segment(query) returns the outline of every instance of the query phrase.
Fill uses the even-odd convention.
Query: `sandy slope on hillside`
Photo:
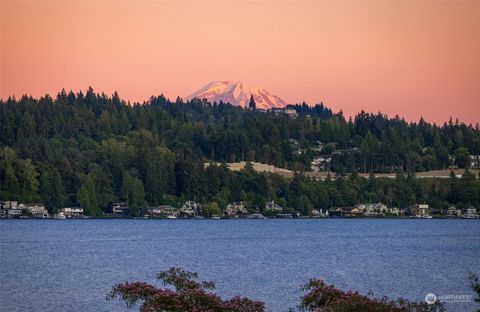
[[[293,177],[294,173],[293,171],[287,169],[275,167],[276,166],[256,162],[252,162],[253,167],[256,171],[261,172],[265,172],[276,173],[283,176],[288,177]],[[433,171],[421,172],[417,172],[416,175],[417,178],[431,178],[435,177],[440,178],[448,178],[450,174],[451,170],[435,170]],[[236,162],[234,163],[226,163],[230,170],[237,171],[243,169],[245,166],[246,162]],[[325,179],[327,175],[327,172],[305,172],[304,174],[309,177],[312,177],[318,179]],[[374,175],[377,177],[395,178],[395,173],[382,173]],[[454,170],[455,174],[459,177],[463,174],[464,170],[460,169]],[[478,178],[480,170],[470,170]],[[364,177],[368,177],[370,175],[361,173],[359,175]],[[334,179],[335,173],[331,172],[331,177]]]

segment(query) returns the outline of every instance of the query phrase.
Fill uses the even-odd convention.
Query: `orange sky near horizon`
[[[204,2],[64,1],[0,1],[0,98],[30,94],[37,97],[47,93],[54,95],[62,89],[84,90],[91,85],[95,91],[111,94],[116,90],[123,99],[141,102],[161,93],[173,99],[177,96],[186,97],[209,82],[219,80],[241,80],[264,88],[291,103],[306,101],[309,105],[321,102],[335,111],[342,109],[347,117],[362,110],[402,116],[415,122],[422,116],[428,121],[442,123],[452,117],[468,123],[480,122],[480,2],[314,2],[274,2]]]

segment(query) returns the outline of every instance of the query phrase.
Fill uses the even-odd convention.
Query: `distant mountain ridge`
[[[268,109],[275,107],[284,107],[288,104],[284,100],[277,96],[262,88],[251,86],[244,82],[239,81],[235,82],[231,81],[215,81],[209,83],[205,86],[187,97],[189,100],[194,98],[205,99],[211,102],[221,102],[219,101],[227,102],[236,106],[247,107],[250,99],[250,96],[253,95],[257,108]]]

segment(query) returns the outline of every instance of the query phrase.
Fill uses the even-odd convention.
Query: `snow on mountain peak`
[[[277,96],[272,94],[266,90],[255,86],[250,86],[244,82],[240,81],[235,82],[231,81],[217,81],[209,83],[205,86],[187,97],[187,99],[199,98],[200,99],[205,99],[212,103],[216,101],[217,103],[221,101],[231,103],[231,104],[243,107],[248,107],[250,96],[253,95],[257,108],[266,109],[274,107],[283,107],[287,105],[286,102]]]

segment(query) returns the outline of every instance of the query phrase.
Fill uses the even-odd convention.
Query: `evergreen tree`
[[[463,147],[456,149],[455,152],[455,164],[460,168],[469,168],[470,166],[470,154],[467,148]]]
[[[249,109],[254,110],[256,109],[256,103],[252,94],[249,101],[249,106],[248,104]]]
[[[89,175],[87,175],[77,193],[77,200],[80,205],[84,210],[84,213],[89,216],[97,216],[97,202],[95,194],[95,186],[92,177]]]
[[[124,172],[123,177],[122,195],[123,199],[127,201],[129,206],[129,214],[133,216],[139,216],[142,208],[145,203],[145,193],[143,184],[141,180],[127,172]]]
[[[65,202],[67,198],[63,185],[63,183],[58,169],[54,168],[49,165],[45,165],[40,168],[40,186],[39,188],[42,200],[45,205],[51,213],[55,213],[62,207]]]

